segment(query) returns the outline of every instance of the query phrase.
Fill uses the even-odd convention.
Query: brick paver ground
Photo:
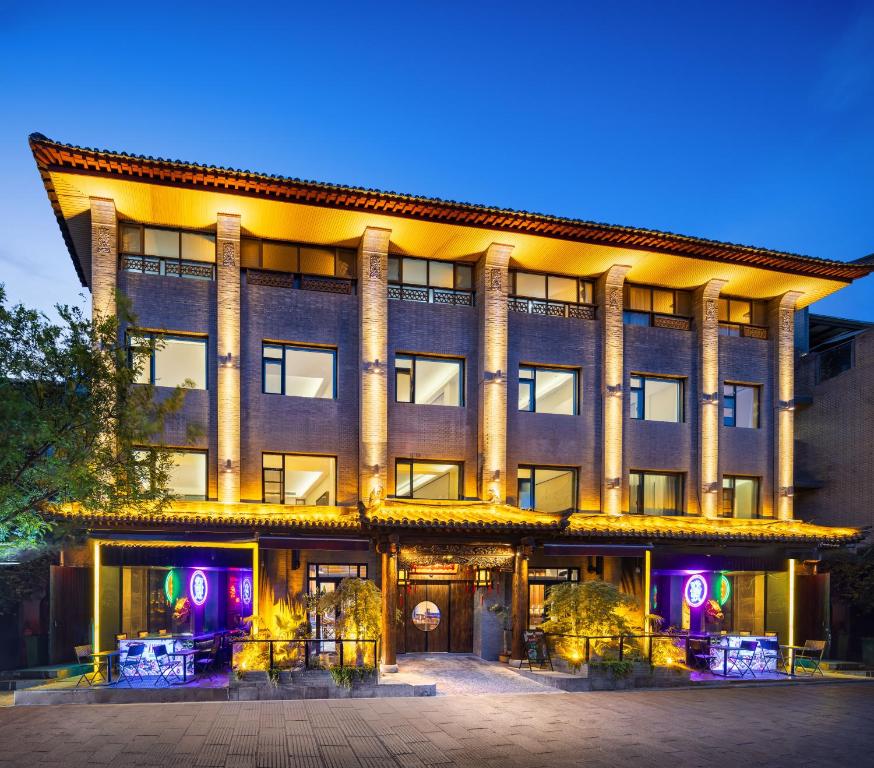
[[[743,766],[870,766],[874,749],[874,684],[829,684],[816,686],[535,695],[452,696],[423,699],[256,702],[247,703],[18,707],[0,710],[0,766],[114,767],[275,768],[384,768],[475,766],[509,768],[543,766],[660,766],[717,768]]]

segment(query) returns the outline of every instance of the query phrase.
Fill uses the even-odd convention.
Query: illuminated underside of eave
[[[599,275],[615,264],[631,265],[627,280],[684,289],[694,288],[716,277],[727,281],[723,293],[766,299],[794,290],[802,293],[801,307],[843,288],[848,282],[720,261],[610,245],[603,245],[487,228],[387,215],[377,210],[349,210],[288,202],[222,192],[133,181],[104,176],[52,171],[47,174],[85,276],[89,271],[90,238],[89,197],[114,199],[120,219],[197,230],[213,230],[218,213],[240,214],[243,236],[356,247],[366,226],[391,229],[391,249],[394,253],[448,260],[476,260],[494,241],[513,246],[512,267],[586,276]]]

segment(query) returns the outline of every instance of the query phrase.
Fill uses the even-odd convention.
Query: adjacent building
[[[178,455],[173,482],[180,499],[161,516],[93,514],[73,506],[58,511],[89,528],[90,547],[67,553],[53,580],[54,657],[83,640],[110,647],[119,633],[219,630],[351,576],[375,579],[383,594],[382,663],[390,670],[402,652],[474,652],[493,659],[503,648],[496,601],[510,607],[510,655],[522,656],[522,631],[543,621],[545,593],[553,583],[601,578],[613,581],[669,626],[778,634],[789,642],[823,636],[828,611],[816,565],[822,550],[859,540],[858,530],[797,521],[794,508],[795,312],[870,272],[870,267],[651,231],[70,146],[33,134],[32,151],[79,278],[91,292],[95,314],[114,312],[116,290],[130,298],[138,323],[127,331],[132,356],[144,353],[142,339],[157,333],[165,340],[143,371],[157,387],[191,382],[183,412],[163,437]],[[330,638],[332,617],[309,615],[313,633]],[[184,441],[187,419],[206,427],[195,443]],[[704,608],[707,597],[718,600],[725,618],[718,622]]]

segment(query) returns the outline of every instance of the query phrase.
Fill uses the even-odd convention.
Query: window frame
[[[761,478],[757,476],[745,475],[731,475],[725,474],[722,479],[722,502],[720,505],[720,510],[719,517],[723,519],[762,519],[761,504]],[[754,514],[749,518],[737,518],[737,507],[736,482],[738,479],[747,480],[754,480],[756,489],[755,498],[755,507]],[[725,485],[726,481],[731,481],[731,515],[724,515],[724,505],[726,488]]]
[[[641,316],[646,315],[648,319],[646,325],[653,326],[654,322],[653,318],[657,316],[680,318],[692,322],[692,315],[678,312],[678,307],[680,303],[677,298],[681,295],[689,295],[691,301],[691,291],[648,284],[639,284],[626,282],[623,287],[623,324],[636,325],[643,325],[639,323],[629,323],[629,316]],[[649,293],[649,309],[633,309],[629,307],[630,289],[645,290]],[[669,312],[658,311],[653,309],[653,299],[655,291],[672,293],[673,311]]]
[[[572,475],[572,497],[570,510],[575,512],[578,508],[579,498],[579,479],[580,475],[578,467],[553,465],[527,464],[518,464],[516,474],[517,478],[516,487],[517,495],[516,497],[517,505],[521,509],[533,511],[537,511],[535,490],[536,486],[536,480],[535,475],[537,470],[569,471]],[[519,470],[526,469],[530,471],[531,475],[528,481],[531,485],[530,496],[532,503],[531,507],[521,508],[521,496]]]
[[[415,256],[396,254],[389,254],[389,260],[396,260],[398,264],[398,280],[389,279],[388,283],[393,285],[407,286],[448,291],[459,291],[473,293],[475,289],[475,265],[470,262],[444,260]],[[426,265],[426,284],[404,282],[403,268],[405,259],[424,261]],[[431,280],[431,263],[448,264],[453,266],[453,285],[449,287],[432,285]],[[459,266],[470,273],[470,287],[459,287]]]
[[[357,280],[358,258],[356,249],[318,243],[309,243],[271,238],[244,237],[240,239],[257,245],[258,266],[245,266],[244,269],[250,268],[270,272],[311,277],[353,281]],[[264,243],[293,247],[296,251],[296,270],[290,271],[272,269],[263,265],[263,247]],[[332,275],[328,275],[303,271],[301,267],[301,248],[310,248],[334,251],[334,270]],[[351,276],[338,275],[338,267],[341,252],[356,253],[355,259]]]
[[[728,381],[724,381],[722,388],[722,426],[727,428],[750,429],[759,429],[761,426],[761,385],[741,382]],[[754,426],[750,427],[739,427],[736,422],[737,420],[737,387],[748,388],[755,391],[755,402],[756,422]],[[730,418],[732,423],[728,423],[729,419],[725,412],[730,400],[732,414]],[[732,395],[726,394],[726,388],[733,387]]]
[[[677,471],[631,469],[628,474],[628,514],[655,517],[673,517],[686,516],[685,492],[686,488],[686,473]],[[643,478],[647,476],[663,476],[675,478],[679,486],[677,496],[679,504],[679,509],[672,513],[656,515],[648,515],[645,511],[645,495]],[[631,495],[631,475],[639,475],[641,479],[638,483],[638,493],[637,506],[640,512],[632,512]]]
[[[644,421],[681,424],[686,423],[686,410],[685,406],[686,384],[686,377],[662,375],[658,375],[630,372],[629,377],[629,419],[636,421]],[[671,421],[656,419],[650,419],[646,417],[646,384],[648,380],[677,383],[677,410],[679,418],[675,421]],[[633,408],[634,398],[634,393],[638,393],[636,411],[643,415],[637,416]],[[640,379],[644,382],[642,387],[636,387],[632,384],[634,379]]]
[[[856,367],[856,352],[855,345],[856,337],[854,336],[837,343],[832,344],[823,349],[816,350],[815,373],[815,382],[817,385],[823,382],[831,380],[852,370]],[[845,348],[849,349],[849,366],[828,376],[823,376],[823,369],[822,360],[824,356],[834,353]]]
[[[456,499],[450,500],[464,500],[464,462],[460,461],[423,458],[396,457],[394,462],[395,466],[394,481],[394,497],[405,499],[417,499],[414,495],[413,480],[413,465],[417,463],[419,464],[452,465],[458,467],[458,491]],[[398,494],[398,467],[402,464],[409,465],[410,483],[410,491],[409,495],[402,495]]]
[[[462,357],[401,352],[396,352],[394,358],[394,402],[409,405],[436,405],[436,407],[457,407],[462,408],[466,407],[465,389],[466,385],[466,359]],[[421,359],[432,362],[445,362],[458,363],[460,367],[459,404],[445,405],[422,403],[417,403],[415,399],[416,363]],[[410,374],[410,400],[398,400],[398,368],[397,363],[398,359],[411,361]]]
[[[580,392],[581,368],[556,366],[524,363],[520,363],[518,367],[517,384],[520,390],[523,382],[522,375],[523,370],[532,372],[532,378],[525,381],[531,381],[530,407],[526,409],[518,407],[518,396],[517,399],[517,410],[520,412],[535,413],[562,416],[575,416],[580,414]],[[537,371],[542,371],[573,374],[573,403],[572,414],[558,414],[537,410]]]
[[[191,499],[209,501],[209,448],[198,448],[174,446],[165,446],[159,449],[170,454],[196,454],[205,456],[204,467],[204,491],[203,498]],[[152,461],[150,461],[150,490],[154,490],[154,478],[152,470],[154,454],[159,448],[152,445],[139,445],[133,447],[132,451],[144,451],[152,454]]]
[[[717,300],[718,315],[721,307],[721,302],[726,302],[726,319],[724,320],[718,317],[719,335],[736,337],[745,335],[740,328],[745,327],[767,329],[767,326],[754,322],[758,314],[766,310],[766,301],[739,296],[725,295],[720,295]],[[747,322],[730,319],[732,315],[731,307],[732,302],[743,302],[749,304],[750,310],[750,318]]]
[[[209,360],[209,335],[180,332],[167,333],[133,328],[126,331],[126,341],[128,360],[128,365],[132,370],[135,348],[131,343],[131,336],[146,338],[150,339],[149,350],[149,385],[154,387],[169,388],[174,388],[182,385],[171,385],[157,384],[155,380],[156,366],[156,355],[159,350],[155,347],[158,341],[173,340],[198,341],[204,345],[204,370],[203,375],[204,387],[184,388],[188,391],[210,391]],[[144,354],[146,350],[144,349],[138,354]]]
[[[284,397],[294,397],[309,400],[338,400],[338,348],[333,346],[262,340],[261,373],[261,393],[268,395],[278,395]],[[286,393],[286,349],[311,352],[330,352],[333,358],[332,363],[332,398],[307,397],[302,395],[290,395]],[[280,362],[281,373],[280,378],[282,392],[267,392],[266,387],[268,361],[272,363],[276,361]],[[267,346],[283,348],[281,358],[267,358],[264,353]]]
[[[217,234],[215,229],[198,229],[179,227],[163,226],[131,221],[119,220],[118,225],[117,242],[117,252],[119,256],[126,255],[145,257],[150,258],[189,261],[193,261],[199,263],[217,265],[217,251],[212,262],[186,258],[182,252],[182,234],[205,235],[213,238],[213,244],[217,246]],[[145,228],[174,233],[177,237],[178,249],[177,247],[178,256],[162,256],[145,253]],[[139,252],[122,248],[124,228],[134,228],[139,229],[141,246]]]
[[[332,459],[334,463],[333,467],[334,475],[334,488],[333,492],[334,504],[325,506],[337,506],[338,490],[339,461],[337,455],[331,454],[273,451],[261,450],[262,466],[261,472],[262,482],[262,492],[261,497],[262,503],[277,504],[290,507],[305,506],[313,505],[291,505],[285,503],[285,487],[286,457],[293,457],[300,456],[310,458],[319,458]],[[276,471],[276,468],[269,468],[264,466],[264,459],[266,455],[282,457],[281,479],[280,484],[279,502],[266,502],[265,474],[268,471]]]
[[[573,304],[591,306],[595,307],[595,280],[587,277],[522,269],[511,269],[509,273],[509,297],[538,302],[561,304]],[[519,273],[545,277],[545,297],[538,297],[517,293],[517,277]],[[576,281],[577,300],[573,302],[550,298],[549,283],[550,278]],[[587,286],[591,293],[592,301],[585,301],[581,296],[585,290],[582,286]]]

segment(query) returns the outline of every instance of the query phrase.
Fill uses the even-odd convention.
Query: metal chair
[[[153,650],[159,675],[155,682],[155,688],[163,681],[169,687],[171,684],[171,677],[181,681],[180,677],[176,672],[176,662],[170,657],[164,644],[155,644]]]
[[[212,640],[196,642],[195,647],[196,654],[194,659],[195,673],[198,674],[213,670],[215,667],[220,638],[216,635]]]
[[[747,674],[756,677],[753,666],[757,656],[758,642],[754,640],[742,640],[738,648],[731,648],[724,651],[727,655],[726,664],[728,670],[739,673],[742,678]]]
[[[802,649],[795,652],[794,665],[794,671],[797,673],[799,667],[812,678],[818,671],[824,678],[824,673],[821,668],[821,663],[823,658],[826,645],[826,641],[807,639]]]
[[[147,646],[143,643],[132,643],[128,648],[125,658],[119,661],[119,672],[118,685],[126,681],[131,688],[133,687],[131,681],[134,678],[142,683],[143,679],[139,667],[140,663]]]
[[[772,635],[767,635],[764,639],[759,642],[758,654],[762,664],[762,670],[768,673],[770,664],[773,660],[774,673],[778,671],[781,664],[782,656],[778,640],[775,633]]]
[[[99,660],[93,659],[93,647],[89,644],[84,645],[74,646],[74,652],[78,665],[86,668],[75,685],[76,689],[84,681],[89,687],[95,685],[98,679],[102,677],[105,682],[106,678],[102,670],[103,666]]]

